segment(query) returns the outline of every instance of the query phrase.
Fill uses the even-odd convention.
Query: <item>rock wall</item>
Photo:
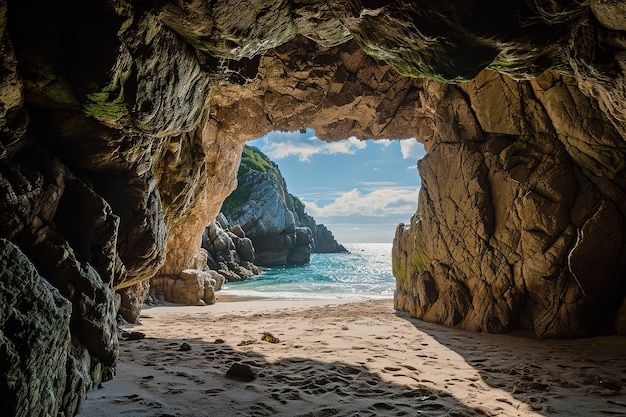
[[[555,1],[358,1],[178,1],[132,2],[125,0],[10,0],[0,3],[0,169],[1,304],[0,369],[0,400],[14,415],[76,414],[87,390],[113,375],[117,356],[116,315],[136,316],[151,277],[177,277],[196,260],[202,232],[233,188],[243,142],[276,129],[313,128],[322,139],[416,137],[430,152],[419,168],[424,180],[418,212],[409,225],[399,227],[393,257],[397,279],[396,306],[418,317],[463,328],[497,332],[526,327],[541,336],[567,337],[625,330],[625,175],[626,20],[622,1],[559,2]]]
[[[625,272],[623,174],[622,133],[599,108],[597,101],[584,95],[571,78],[546,73],[530,82],[518,83],[497,74],[483,72],[471,82],[461,85],[462,101],[446,104],[458,108],[461,102],[470,117],[464,119],[459,142],[452,137],[429,145],[428,154],[418,165],[422,183],[417,212],[409,225],[400,225],[397,229],[393,255],[394,273],[397,278],[396,307],[423,319],[472,330],[494,332],[528,329],[543,337],[579,337],[614,331],[617,312],[623,300]],[[501,108],[512,109],[511,113],[503,116]]]

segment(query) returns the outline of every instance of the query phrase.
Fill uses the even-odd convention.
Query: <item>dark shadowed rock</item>
[[[52,414],[63,408],[62,397],[65,391],[66,378],[73,378],[67,372],[68,360],[71,354],[71,342],[69,326],[72,307],[70,302],[38,274],[34,266],[16,246],[4,239],[0,239],[0,302],[3,307],[0,316],[0,327],[4,329],[0,347],[0,368],[2,372],[0,379],[0,404],[7,415],[30,415],[45,412]],[[74,392],[74,396],[84,395],[84,392]]]
[[[244,382],[250,382],[256,379],[256,375],[252,369],[249,365],[237,363],[233,363],[226,373],[226,377],[236,380]]]

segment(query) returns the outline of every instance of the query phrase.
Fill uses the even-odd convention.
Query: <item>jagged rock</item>
[[[120,306],[118,309],[119,313],[126,322],[138,324],[141,310],[150,290],[150,286],[149,281],[144,281],[122,289],[117,291],[120,296]]]
[[[304,204],[295,196],[290,195],[293,202],[294,211],[298,220],[297,222],[300,227],[308,227],[312,234],[313,247],[312,248],[312,253],[336,253],[347,252],[347,249],[342,245],[337,242],[332,233],[325,225],[316,223],[315,219],[306,213]]]
[[[571,100],[580,112],[594,112],[593,108],[571,81],[547,73],[529,85],[519,85],[493,74],[485,74],[464,86],[469,106],[495,96],[493,107],[482,107],[473,122],[480,131],[493,133],[462,144],[442,143],[432,147],[428,155],[417,165],[423,179],[418,212],[411,220],[411,226],[398,226],[394,248],[394,272],[397,278],[396,308],[410,311],[414,316],[452,326],[490,332],[509,331],[518,328],[531,329],[540,336],[554,337],[591,335],[605,330],[608,309],[615,313],[623,300],[607,292],[623,267],[624,220],[611,190],[599,191],[608,185],[594,180],[613,163],[585,145],[571,143],[594,133],[578,122],[562,123],[562,104]],[[501,118],[497,105],[517,109],[525,118]],[[606,120],[605,129],[596,139],[608,142],[619,137]],[[505,94],[497,94],[489,89],[507,89]]]
[[[66,393],[66,367],[69,360],[71,343],[69,328],[72,304],[36,272],[36,268],[16,246],[4,239],[0,239],[0,302],[3,307],[0,316],[0,328],[4,329],[0,345],[0,367],[3,371],[0,377],[0,404],[7,415],[22,416],[44,413],[52,415],[65,406],[62,396]],[[77,397],[85,393],[75,392],[66,394]],[[76,409],[67,410],[73,413]]]
[[[250,239],[238,235],[246,236],[239,225],[235,225],[229,229],[223,227],[228,227],[229,222],[221,212],[214,222],[209,223],[203,234],[202,247],[208,252],[208,257],[205,266],[217,273],[221,276],[222,281],[241,281],[256,275],[259,273],[258,269],[253,263],[255,260],[255,250]],[[222,288],[220,284],[215,290]],[[233,234],[234,229],[237,233]]]

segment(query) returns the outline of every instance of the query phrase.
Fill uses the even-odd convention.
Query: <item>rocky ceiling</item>
[[[243,143],[274,129],[314,128],[323,140],[337,140],[353,135],[362,138],[418,138],[430,152],[418,165],[423,184],[418,209],[410,224],[397,227],[393,258],[397,286],[395,306],[423,319],[467,329],[492,332],[528,329],[543,337],[574,337],[625,331],[625,148],[626,2],[611,0],[446,1],[306,0],[205,1],[201,0],[10,0],[0,3],[0,347],[0,403],[15,415],[76,414],[87,391],[113,375],[117,356],[116,316],[119,312],[129,319],[136,317],[152,276],[175,276],[194,262],[202,231],[232,189]]]

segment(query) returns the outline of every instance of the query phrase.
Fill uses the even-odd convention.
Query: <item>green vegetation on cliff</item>
[[[278,172],[278,169],[270,159],[256,147],[245,145],[242,155],[240,166],[238,172],[238,178],[251,170],[263,173],[274,172]]]
[[[222,212],[229,213],[241,207],[251,198],[252,192],[249,186],[245,184],[244,177],[248,172],[252,171],[264,173],[278,172],[278,168],[273,164],[271,160],[256,147],[245,145],[243,151],[237,176],[238,182],[238,187],[227,197],[222,206]]]

